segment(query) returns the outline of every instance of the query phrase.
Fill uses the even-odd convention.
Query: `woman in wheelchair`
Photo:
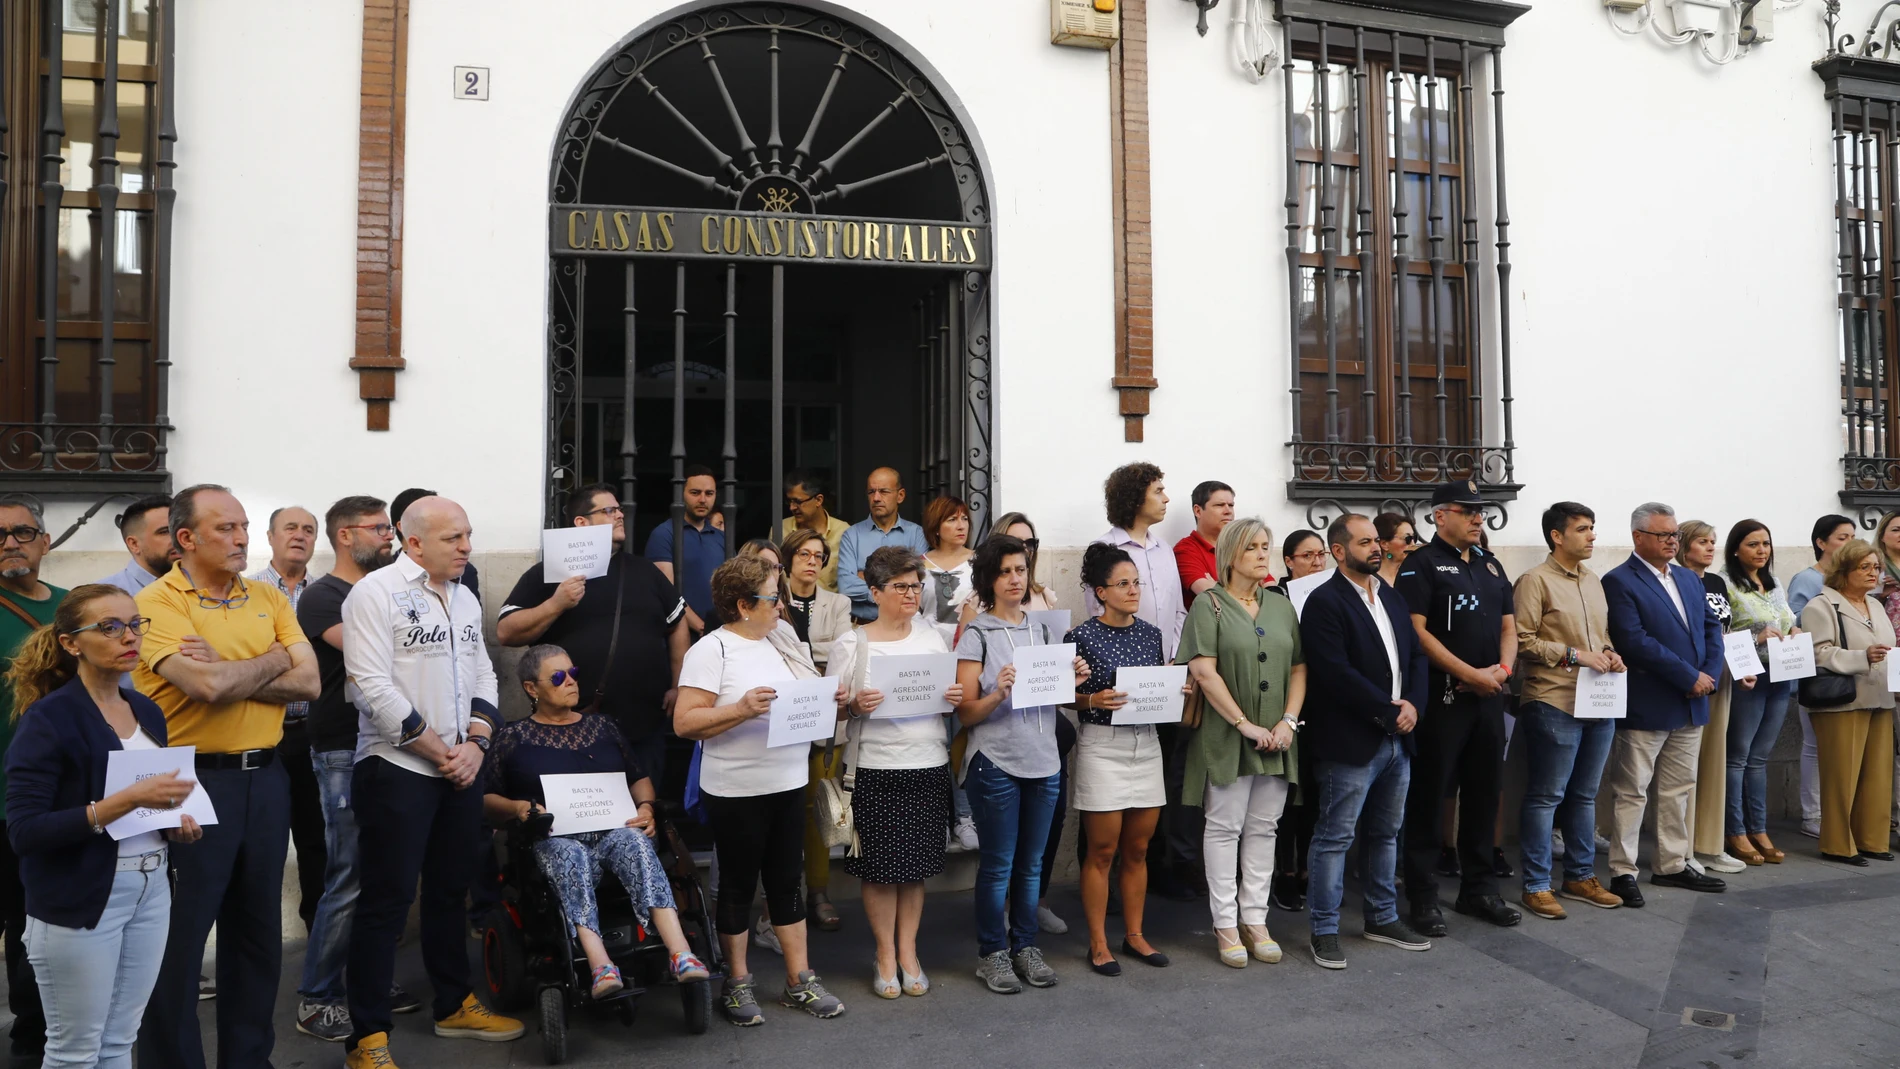
[[[592,996],[598,1000],[621,991],[626,985],[601,940],[594,888],[606,868],[625,885],[641,926],[657,931],[669,952],[673,976],[681,982],[706,980],[707,967],[692,953],[679,921],[668,877],[650,840],[658,830],[653,818],[655,790],[610,717],[578,713],[580,691],[571,660],[559,646],[538,645],[523,653],[517,674],[533,708],[531,717],[508,724],[499,734],[486,761],[485,810],[490,820],[528,819],[541,810],[544,801],[542,775],[625,772],[639,813],[622,828],[541,839],[533,844],[536,859],[556,893],[586,955],[592,974]]]

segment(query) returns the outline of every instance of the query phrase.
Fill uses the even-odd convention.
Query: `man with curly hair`
[[[1137,615],[1162,631],[1164,662],[1173,659],[1187,613],[1173,548],[1159,537],[1156,529],[1165,517],[1169,500],[1165,492],[1162,470],[1150,463],[1139,462],[1124,465],[1111,472],[1104,483],[1105,512],[1112,528],[1095,541],[1127,550],[1137,567],[1143,593]],[[1099,615],[1103,608],[1089,591],[1087,598],[1090,615]]]

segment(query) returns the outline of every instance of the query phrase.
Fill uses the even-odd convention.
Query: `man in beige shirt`
[[[1514,613],[1522,675],[1518,730],[1525,741],[1529,770],[1520,816],[1524,906],[1535,916],[1558,921],[1567,915],[1551,889],[1552,835],[1554,823],[1565,839],[1561,896],[1605,909],[1622,905],[1621,899],[1604,888],[1594,874],[1596,793],[1615,734],[1615,721],[1574,716],[1579,671],[1624,672],[1626,667],[1611,646],[1607,628],[1607,604],[1599,577],[1582,563],[1594,554],[1594,512],[1576,502],[1558,502],[1544,512],[1541,524],[1550,553],[1544,562],[1519,578],[1514,588]]]

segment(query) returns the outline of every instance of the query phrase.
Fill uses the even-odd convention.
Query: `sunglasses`
[[[75,629],[68,633],[75,635],[89,631],[96,631],[102,636],[110,640],[120,638],[128,629],[134,636],[143,636],[149,631],[152,621],[145,617],[135,617],[127,622],[114,618],[108,618]]]
[[[571,667],[567,669],[554,671],[548,681],[550,686],[559,687],[572,680],[578,684],[579,680],[579,674],[576,668]]]
[[[1409,533],[1399,540],[1406,545],[1418,545],[1422,540],[1415,534]]]

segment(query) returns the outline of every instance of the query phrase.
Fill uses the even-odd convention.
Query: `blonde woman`
[[[1810,707],[1809,711],[1817,741],[1821,805],[1820,842],[1822,859],[1864,868],[1872,860],[1893,861],[1886,836],[1893,788],[1892,772],[1894,693],[1887,688],[1885,659],[1896,642],[1894,627],[1874,594],[1882,576],[1882,564],[1872,544],[1854,538],[1824,562],[1824,589],[1803,608],[1801,627],[1813,634],[1817,669],[1854,677],[1857,692],[1844,704]]]
[[[1735,688],[1750,689],[1756,684],[1755,676],[1736,681],[1726,669],[1710,699],[1710,720],[1703,733],[1699,755],[1693,835],[1693,852],[1705,868],[1724,873],[1742,872],[1748,865],[1727,853],[1724,837],[1727,787],[1726,741],[1732,692]],[[1728,582],[1715,567],[1719,551],[1715,528],[1702,520],[1681,522],[1677,563],[1694,572],[1703,584],[1706,602],[1724,634],[1732,628],[1733,612],[1728,596]]]

